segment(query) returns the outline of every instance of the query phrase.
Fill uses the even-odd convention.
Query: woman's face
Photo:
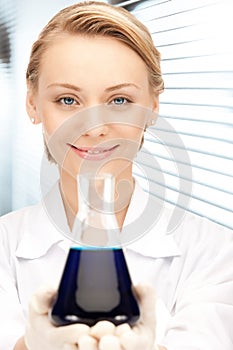
[[[102,167],[104,171],[116,174],[123,169],[132,169],[132,156],[140,146],[146,121],[142,115],[144,110],[156,111],[158,106],[158,98],[152,94],[148,78],[148,71],[142,59],[131,49],[113,38],[97,36],[67,35],[53,42],[43,55],[40,67],[38,86],[36,92],[29,88],[27,99],[27,106],[29,115],[34,117],[38,123],[42,121],[45,139],[49,149],[56,161],[70,173],[74,176],[79,172],[82,165],[87,163],[89,168],[93,165]],[[58,153],[52,151],[59,148]]]

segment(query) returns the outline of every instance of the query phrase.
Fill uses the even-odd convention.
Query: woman
[[[118,225],[122,231],[128,219],[132,221],[142,213],[147,196],[134,182],[132,175],[132,160],[142,143],[144,130],[152,123],[158,111],[159,94],[163,89],[160,67],[160,57],[146,28],[125,10],[98,2],[89,2],[71,6],[58,13],[47,25],[33,47],[27,72],[27,110],[32,122],[43,124],[45,145],[49,159],[57,163],[60,171],[60,186],[46,196],[45,207],[41,204],[1,217],[0,274],[0,305],[4,323],[1,328],[0,347],[5,350],[69,349],[90,350],[104,349],[119,350],[146,349],[150,350],[213,349],[219,348],[232,349],[233,341],[231,327],[233,316],[232,298],[233,292],[233,270],[231,259],[233,244],[232,233],[200,218],[187,215],[180,226],[170,236],[165,235],[170,213],[165,209],[154,226],[149,229],[147,234],[126,247],[126,257],[134,284],[149,282],[154,288],[163,308],[161,314],[166,318],[164,329],[161,317],[154,321],[154,290],[144,286],[136,288],[141,310],[141,321],[132,328],[125,324],[117,327],[108,322],[100,322],[91,328],[85,325],[75,325],[55,328],[48,319],[48,313],[55,290],[45,289],[31,296],[41,285],[58,283],[69,245],[69,241],[59,233],[72,231],[75,214],[78,210],[76,176],[86,168],[111,173],[115,176],[117,185],[127,182],[127,194],[119,187],[118,194],[123,203],[116,213]],[[62,213],[66,220],[59,224],[54,213]],[[159,333],[155,336],[155,322]],[[136,118],[131,108],[136,108]],[[29,314],[28,303],[31,298]]]

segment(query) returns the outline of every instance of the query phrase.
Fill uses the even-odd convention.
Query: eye
[[[75,104],[76,102],[74,98],[70,97],[62,97],[64,98],[60,98],[59,101],[60,102],[65,105],[71,106]]]
[[[116,97],[118,98],[114,98],[112,101],[113,104],[118,105],[123,105],[127,103],[127,102],[131,102],[129,100],[123,97]]]

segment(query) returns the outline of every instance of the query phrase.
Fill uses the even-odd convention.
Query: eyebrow
[[[134,87],[138,89],[139,89],[141,88],[137,85],[133,83],[123,83],[121,84],[115,85],[111,87],[105,89],[106,92],[111,92],[116,90],[119,89],[127,87]]]
[[[67,83],[51,83],[53,84],[49,84],[47,87],[47,88],[54,87],[62,87],[75,90],[77,91],[81,91],[82,89],[75,85]]]
[[[122,88],[129,87],[134,87],[138,89],[140,89],[141,88],[137,85],[133,83],[123,83],[119,84],[109,87],[105,89],[105,92],[111,92]],[[70,89],[72,89],[79,92],[83,90],[79,87],[75,85],[67,83],[53,83],[49,85],[48,84],[47,88],[54,87],[62,87]]]

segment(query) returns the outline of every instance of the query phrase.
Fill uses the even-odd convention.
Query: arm
[[[232,302],[233,288],[233,266],[232,262],[233,246],[233,236],[232,232],[219,227],[209,222],[202,221],[198,229],[198,234],[195,233],[195,227],[190,224],[182,231],[189,233],[181,237],[179,244],[184,253],[181,259],[176,259],[171,266],[168,277],[170,282],[174,276],[175,293],[173,293],[174,298],[174,302],[172,310],[172,316],[168,322],[165,336],[162,343],[168,350],[175,350],[180,349],[193,350],[218,349],[231,350],[233,342],[232,328],[233,312]]]
[[[6,236],[2,226],[0,226],[0,302],[1,318],[3,321],[1,325],[0,348],[6,350],[12,350],[16,342],[22,335],[24,333],[25,321],[23,313],[18,296],[13,270],[11,267],[10,261],[11,253],[8,246]]]

